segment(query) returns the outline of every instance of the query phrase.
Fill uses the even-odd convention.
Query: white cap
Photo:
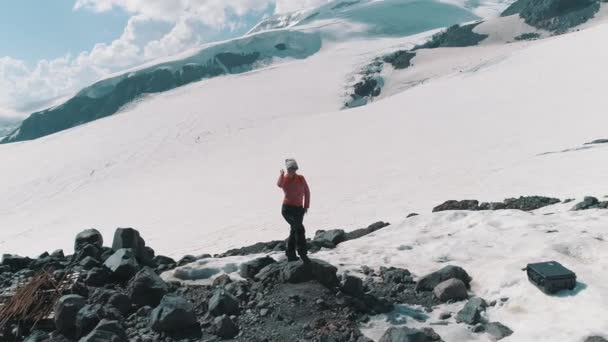
[[[285,161],[286,169],[299,169],[298,165],[295,159],[286,159]]]

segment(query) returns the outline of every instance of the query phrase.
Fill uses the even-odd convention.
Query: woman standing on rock
[[[288,240],[286,254],[289,262],[299,260],[296,256],[296,249],[302,261],[306,262],[310,261],[307,255],[307,249],[305,233],[303,222],[304,215],[306,214],[310,204],[310,191],[304,176],[297,174],[298,165],[295,159],[286,159],[285,163],[287,171],[287,175],[283,169],[281,169],[277,185],[282,188],[285,194],[282,207],[282,214],[284,218],[290,225],[290,234]]]

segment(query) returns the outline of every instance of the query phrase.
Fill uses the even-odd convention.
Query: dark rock
[[[50,337],[48,333],[43,331],[37,330],[33,332],[22,342],[48,342],[50,341]]]
[[[412,217],[419,216],[419,214],[415,213],[412,213],[408,214],[406,218],[410,218]]]
[[[438,341],[442,340],[435,332],[430,329],[426,331],[422,330],[413,329],[406,327],[390,327],[384,334],[380,339],[379,342],[417,342]]]
[[[223,315],[215,318],[213,324],[214,330],[216,335],[223,339],[229,339],[233,338],[238,335],[239,331],[238,327],[227,315]]]
[[[232,279],[226,274],[222,274],[213,280],[212,286],[215,287],[217,287],[224,288],[224,287],[232,282]]]
[[[473,24],[463,25],[454,25],[443,31],[432,36],[432,38],[427,42],[421,45],[416,46],[412,51],[415,51],[419,49],[430,49],[450,47],[462,47],[475,46],[489,36],[487,35],[473,32],[474,28],[482,22],[473,23]]]
[[[458,301],[463,300],[468,298],[467,289],[465,285],[462,281],[458,279],[452,278],[441,283],[436,286],[433,291],[435,295],[439,300],[443,302],[452,301]]]
[[[531,33],[525,33],[515,37],[514,38],[515,41],[526,41],[540,39],[541,37],[541,35],[537,33],[533,32],[529,32]]]
[[[238,299],[228,292],[222,289],[217,289],[209,302],[209,311],[212,315],[216,316],[227,315],[239,315],[240,311]]]
[[[517,0],[502,13],[502,16],[507,16],[517,14],[528,24],[537,28],[562,33],[572,28],[582,24],[593,18],[600,8],[600,0]]]
[[[411,61],[416,55],[416,53],[405,50],[400,50],[389,54],[383,57],[383,61],[392,65],[395,69],[399,70],[401,69],[405,69],[411,66]]]
[[[90,256],[87,256],[79,262],[79,265],[85,270],[90,270],[94,268],[98,268],[102,266],[102,264],[96,259]]]
[[[177,264],[175,260],[169,257],[160,255],[158,255],[154,257],[152,261],[154,265],[175,265]]]
[[[489,323],[484,326],[486,332],[494,337],[495,340],[500,340],[513,334],[513,331],[509,328],[498,322],[492,322],[494,323]]]
[[[91,286],[98,287],[103,286],[107,284],[111,281],[111,274],[109,270],[104,267],[94,267],[87,272],[84,276],[83,280],[86,285]]]
[[[81,232],[76,236],[74,244],[74,249],[75,253],[79,251],[82,248],[87,245],[93,245],[99,248],[103,247],[103,239],[102,235],[98,230],[94,229],[88,229]]]
[[[561,202],[559,199],[555,198],[540,196],[523,196],[518,198],[509,198],[504,200],[505,207],[504,209],[518,210],[527,211],[531,211],[539,209],[548,206],[556,204]]]
[[[110,296],[107,302],[107,304],[114,308],[118,310],[122,316],[126,316],[131,310],[131,299],[126,295],[122,293],[115,293]]]
[[[140,262],[147,265],[151,263],[154,256],[152,252],[148,249],[146,247],[144,239],[141,237],[138,231],[132,228],[117,228],[115,232],[112,247],[113,251],[117,251],[121,249],[131,249],[138,260]]]
[[[164,280],[163,280],[149,267],[144,267],[132,278],[128,285],[128,292],[132,303],[139,307],[144,306],[149,306],[156,307],[168,291],[168,287]]]
[[[481,313],[485,311],[488,306],[485,300],[476,297],[469,300],[462,309],[458,312],[456,317],[456,321],[460,323],[466,323],[470,325],[474,325],[481,322]]]
[[[97,304],[89,305],[86,305],[78,311],[76,319],[76,336],[82,336],[86,335],[92,331],[97,325],[100,321],[104,314],[102,305]]]
[[[51,253],[50,256],[55,259],[63,259],[65,258],[64,251],[62,249],[58,249]]]
[[[104,265],[112,272],[112,276],[118,279],[123,280],[128,280],[137,273],[140,267],[137,261],[134,253],[131,249],[123,248],[124,249],[119,249],[110,257],[105,261]]]
[[[479,202],[476,200],[465,200],[459,201],[453,200],[449,200],[438,206],[433,209],[433,212],[438,212],[452,210],[479,210]]]
[[[301,261],[289,262],[283,265],[281,272],[281,278],[283,282],[296,283],[300,283],[312,280],[315,280],[328,287],[335,287],[339,282],[336,273],[338,269],[324,261],[312,258],[310,263],[305,263]]]
[[[74,334],[76,329],[76,320],[78,312],[86,305],[86,300],[82,296],[76,295],[65,295],[59,299],[55,305],[54,310],[55,314],[54,318],[56,329],[61,333],[65,335],[70,336]]]
[[[489,202],[484,202],[479,205],[478,210],[501,210],[506,209],[506,204],[505,204],[501,202],[493,202],[487,203]]]
[[[375,232],[384,228],[390,225],[389,223],[380,221],[370,225],[366,228],[359,229],[351,231],[346,233],[346,241],[357,239]]]
[[[586,342],[608,342],[608,339],[605,338],[600,336],[589,336],[583,341]]]
[[[101,256],[101,249],[95,245],[90,244],[86,244],[88,245],[81,246],[79,250],[73,257],[73,262],[77,263],[83,260],[88,257],[90,257],[99,260]]]
[[[183,329],[187,329],[197,325],[197,320],[194,311],[193,305],[185,299],[181,297],[171,294],[169,294],[164,296],[159,305],[152,311],[150,323],[153,330],[159,332],[177,332]]]
[[[344,230],[339,229],[335,229],[335,230],[324,231],[324,230],[317,231],[314,238],[315,241],[323,241],[328,242],[333,245],[335,246],[342,242],[346,241],[346,235]]]
[[[263,257],[255,259],[251,261],[241,264],[239,269],[239,273],[243,278],[250,279],[254,278],[255,276],[260,270],[269,265],[276,262],[274,259],[268,256]]]
[[[598,208],[600,203],[598,199],[594,197],[590,196],[586,196],[583,201],[576,204],[571,210],[574,211],[578,211],[591,209]]]
[[[99,323],[91,332],[91,333],[79,340],[79,342],[128,342],[128,337],[123,328],[118,321],[113,320],[109,320],[103,319]]]
[[[608,143],[608,139],[599,139],[586,143],[585,144],[585,145],[598,144],[606,144]]]
[[[1,265],[10,267],[11,271],[13,272],[17,272],[24,269],[28,267],[32,260],[30,258],[13,255],[5,254],[2,256],[2,260]]]
[[[354,297],[360,298],[364,296],[364,289],[363,282],[360,278],[351,275],[347,275],[344,279],[341,288],[343,292]]]
[[[197,260],[195,256],[189,255],[187,255],[183,257],[177,262],[177,266],[183,266],[187,264],[191,263]]]
[[[465,285],[467,289],[470,287],[470,283],[472,279],[464,269],[460,267],[456,266],[447,266],[437,271],[432,273],[421,278],[418,282],[416,286],[416,291],[432,291],[436,286],[445,281],[453,278],[461,280]]]
[[[413,279],[409,270],[405,269],[398,268],[392,267],[380,267],[380,276],[384,282],[388,283],[403,284],[408,283],[412,283]]]

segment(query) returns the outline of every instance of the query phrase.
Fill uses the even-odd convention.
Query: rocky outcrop
[[[419,279],[416,285],[416,291],[432,291],[440,284],[448,280],[452,279],[456,279],[460,280],[464,284],[467,289],[470,287],[470,283],[472,279],[469,275],[463,268],[456,266],[447,266],[437,271],[432,273],[431,273]]]
[[[462,47],[475,46],[489,36],[473,32],[474,28],[482,22],[475,23],[461,26],[459,25],[454,25],[445,30],[435,35],[427,42],[421,45],[416,46],[413,50],[414,51],[421,49],[431,49],[449,47]]]
[[[600,0],[519,0],[515,2],[502,13],[502,16],[508,16],[518,14],[528,24],[537,28],[548,30],[558,33],[562,33],[572,28],[582,24],[593,18],[600,8]]]
[[[432,212],[438,212],[452,210],[466,210],[470,211],[487,210],[515,210],[530,211],[539,209],[548,206],[562,202],[559,199],[555,198],[540,196],[522,196],[518,198],[510,198],[506,199],[502,202],[485,202],[480,204],[478,200],[463,200],[459,201],[455,200],[449,200],[434,208]]]

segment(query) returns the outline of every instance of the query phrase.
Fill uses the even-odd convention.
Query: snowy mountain
[[[488,202],[524,195],[542,195],[579,201],[588,194],[604,200],[608,150],[606,127],[608,119],[603,101],[608,74],[602,71],[608,56],[608,47],[602,43],[608,35],[608,4],[592,0],[576,6],[564,6],[565,1],[517,1],[502,16],[484,19],[463,7],[445,3],[404,1],[399,4],[443,11],[431,20],[415,13],[394,12],[397,1],[363,2],[337,9],[344,17],[320,13],[317,17],[260,26],[259,32],[105,80],[84,90],[65,104],[32,116],[8,140],[25,140],[59,131],[36,140],[1,145],[0,215],[4,229],[0,231],[0,249],[27,255],[40,254],[49,244],[71,251],[74,234],[92,225],[109,237],[117,226],[136,226],[158,252],[178,257],[187,254],[217,253],[262,241],[283,239],[288,229],[278,211],[282,194],[274,184],[285,157],[296,157],[312,189],[312,205],[305,222],[309,236],[319,229],[341,228],[348,231],[381,220],[393,223],[383,230],[315,255],[340,267],[340,271],[358,273],[362,265],[407,267],[418,278],[447,264],[463,265],[473,277],[471,293],[499,302],[486,312],[488,319],[506,324],[515,332],[504,341],[576,341],[608,333],[605,266],[608,212],[601,209],[570,211],[576,202],[561,203],[530,212],[517,210],[431,212],[432,208],[448,199],[476,199]],[[535,289],[520,270],[529,262],[558,260],[579,274],[579,284],[575,292],[549,297]],[[491,341],[491,335],[472,333],[468,326],[449,319],[446,325],[432,325],[445,341]],[[442,312],[457,312],[464,302],[441,305],[421,321],[397,314],[411,327],[430,327]],[[395,317],[378,315],[362,326],[369,337],[377,340]],[[246,261],[227,258],[208,260],[218,266]],[[402,15],[421,20],[411,27],[398,20]],[[422,215],[405,219],[412,211]]]
[[[117,113],[126,105],[146,94],[163,92],[194,82],[224,75],[242,73],[275,63],[280,59],[306,58],[318,51],[323,41],[343,41],[355,38],[394,36],[405,36],[478,18],[474,14],[463,8],[434,1],[383,0],[356,2],[332,2],[315,10],[316,15],[307,16],[296,23],[301,26],[296,30],[269,31],[229,41],[212,44],[166,61],[158,62],[102,80],[84,89],[61,105],[34,113],[1,142],[6,143],[34,139],[67,129]],[[269,26],[262,23],[254,31],[261,31],[262,26],[268,28],[293,26],[292,23]],[[291,20],[300,16],[293,13]]]

